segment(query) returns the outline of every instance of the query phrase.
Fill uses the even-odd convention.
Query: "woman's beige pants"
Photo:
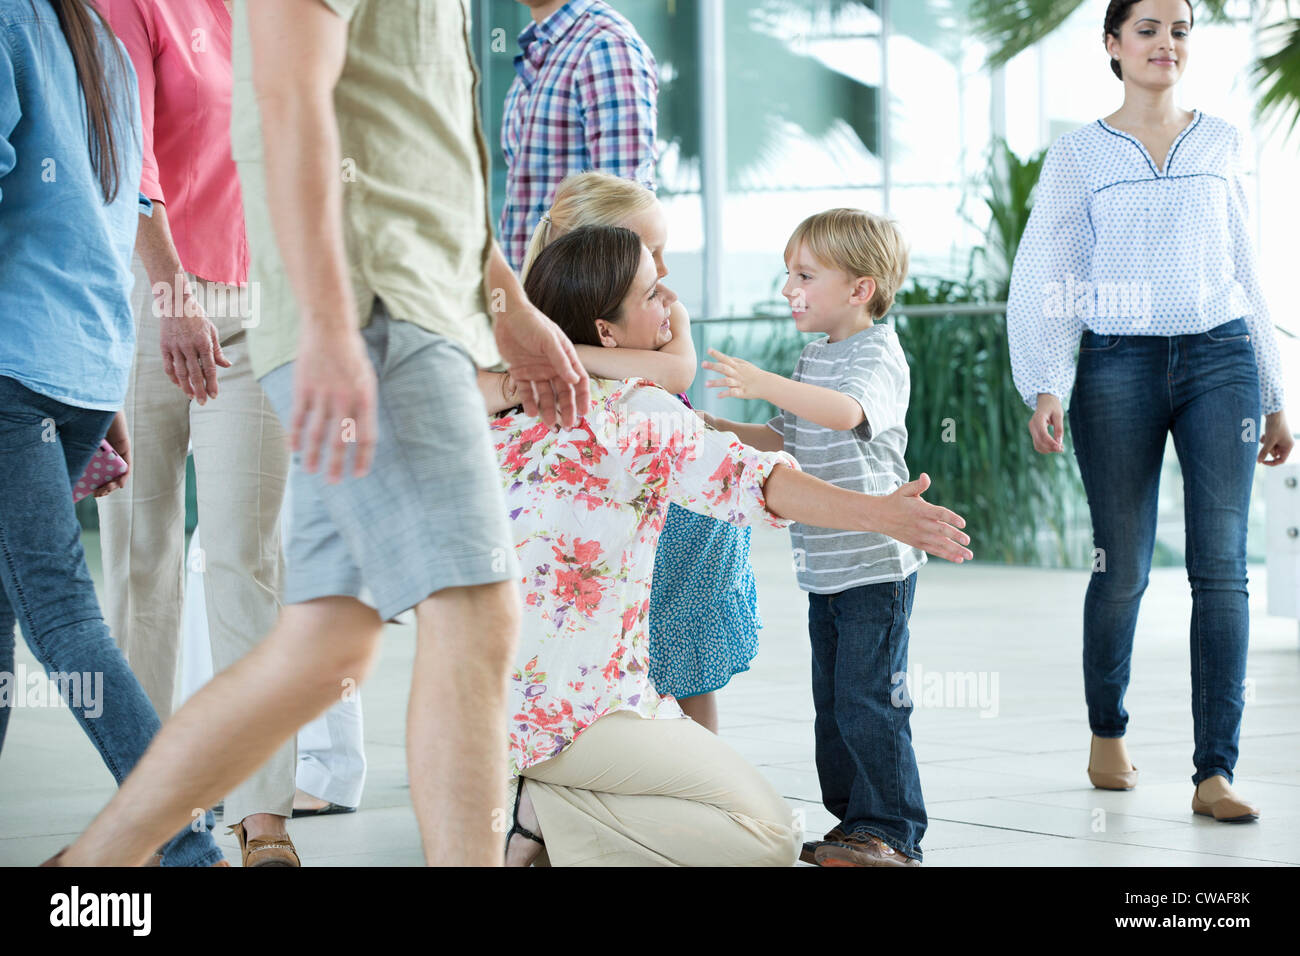
[[[230,368],[218,368],[218,396],[200,407],[164,375],[159,344],[159,325],[148,280],[138,259],[133,297],[137,334],[136,357],[124,406],[133,456],[132,470],[123,489],[98,499],[105,586],[101,596],[108,626],[163,721],[173,710],[184,590],[183,586],[186,454],[192,442],[197,478],[197,506],[203,533],[201,560],[214,670],[220,672],[245,655],[270,631],[278,616],[282,568],[279,515],[290,453],[280,421],[254,378],[235,288],[190,277],[196,293],[209,310]],[[224,821],[231,825],[256,812],[290,816],[295,786],[296,748],[292,738],[256,773],[225,798]]]
[[[762,774],[716,736],[690,719],[645,719],[626,711],[601,717],[558,756],[524,770],[525,790],[533,800],[548,858],[552,866],[793,866],[803,831],[795,827],[792,812]]]

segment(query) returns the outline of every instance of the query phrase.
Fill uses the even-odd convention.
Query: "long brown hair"
[[[596,319],[616,322],[621,318],[622,304],[641,264],[642,242],[635,232],[622,227],[588,226],[574,229],[547,245],[532,264],[524,283],[526,295],[533,304],[556,323],[575,345],[601,346]]]
[[[75,65],[86,109],[90,161],[99,181],[100,189],[106,203],[114,202],[121,184],[121,164],[115,127],[115,110],[126,106],[122,96],[127,90],[125,64],[114,33],[102,15],[85,0],[47,0],[55,12]],[[100,36],[105,33],[118,62],[111,76],[101,55]],[[119,98],[114,102],[114,84]]]

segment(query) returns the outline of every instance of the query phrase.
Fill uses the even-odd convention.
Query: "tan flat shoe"
[[[1229,790],[1227,794],[1213,801],[1206,801],[1199,797],[1199,784],[1193,793],[1192,808],[1195,814],[1209,816],[1220,822],[1253,822],[1259,819],[1260,813],[1258,808]]]
[[[1136,786],[1138,781],[1138,771],[1136,767],[1127,772],[1105,772],[1093,771],[1090,766],[1087,772],[1090,781],[1094,788],[1121,791],[1133,790]]]
[[[1138,780],[1138,768],[1130,764],[1129,771],[1099,771],[1092,768],[1093,755],[1098,739],[1094,734],[1090,748],[1090,760],[1087,772],[1089,780],[1095,788],[1108,790],[1125,791],[1136,788]]]
[[[291,839],[287,837],[280,839],[276,838],[268,839],[260,838],[248,839],[241,822],[228,827],[239,840],[243,867],[301,867],[301,863]]]

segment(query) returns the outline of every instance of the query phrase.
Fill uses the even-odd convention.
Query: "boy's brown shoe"
[[[836,841],[823,843],[814,851],[817,865],[825,867],[919,867],[922,863],[905,855],[884,843],[878,838],[869,834],[862,833],[851,835]]]
[[[806,863],[814,865],[821,865],[817,860],[815,855],[818,848],[829,842],[845,840],[845,834],[839,827],[835,827],[825,835],[822,840],[804,842],[799,857],[800,861]]]

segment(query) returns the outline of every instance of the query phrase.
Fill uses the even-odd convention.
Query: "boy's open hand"
[[[702,361],[702,367],[720,374],[725,378],[706,381],[706,387],[725,389],[719,396],[725,398],[754,399],[764,399],[762,386],[769,373],[744,360],[726,355],[715,349],[708,349],[715,362]]]

